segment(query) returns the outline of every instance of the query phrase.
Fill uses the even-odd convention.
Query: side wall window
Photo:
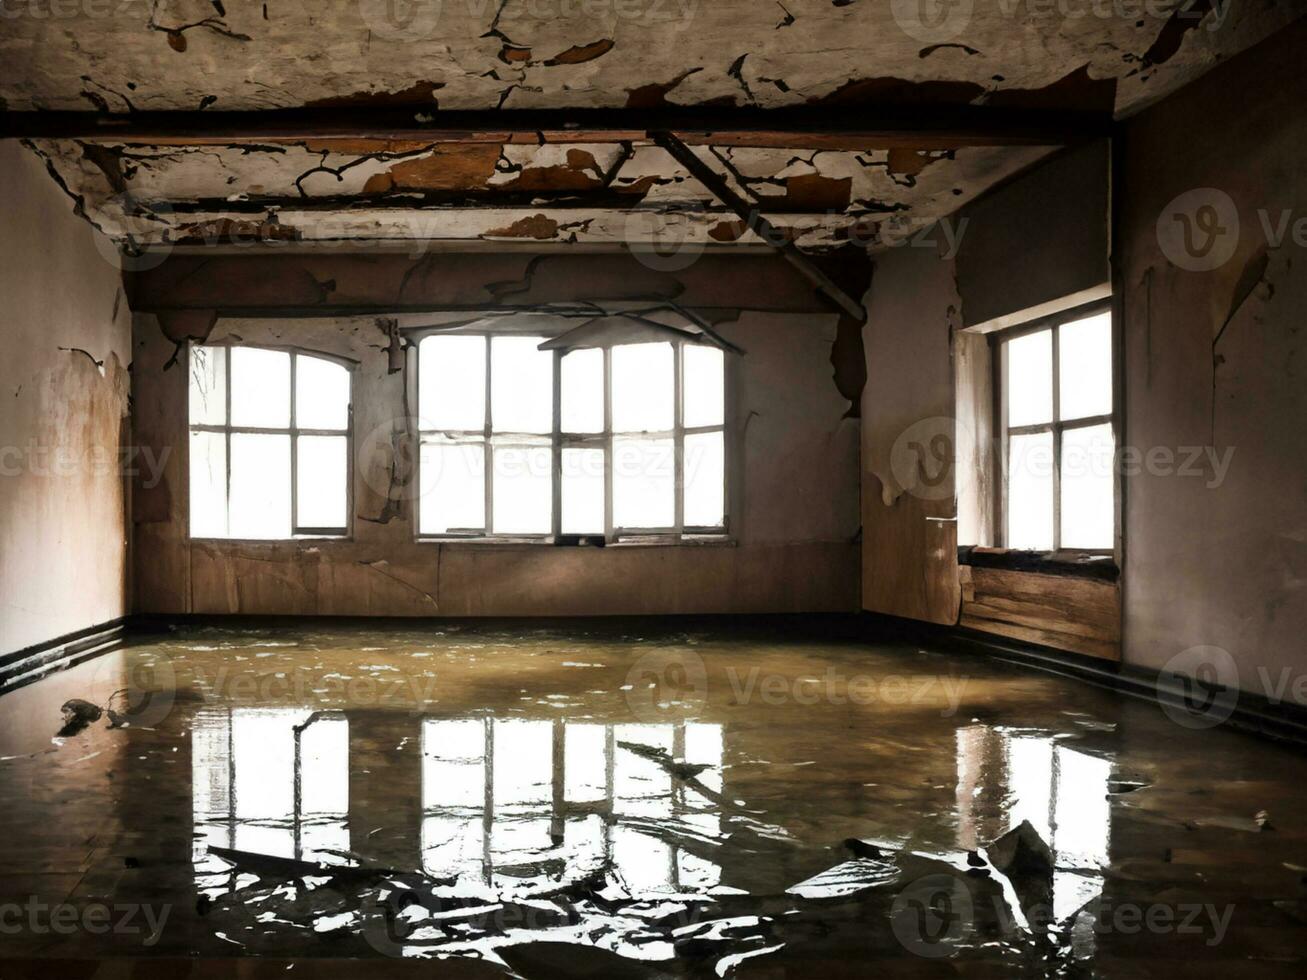
[[[427,537],[548,537],[561,534],[602,536],[610,540],[641,536],[676,537],[727,532],[725,357],[719,348],[681,341],[628,344],[563,352],[540,348],[546,338],[511,334],[428,335],[419,345],[420,482],[419,535]]]
[[[192,346],[189,361],[190,535],[194,538],[284,539],[299,535],[334,536],[348,534],[350,489],[351,378],[349,368],[331,359],[299,352],[240,346]]]
[[[1115,542],[1114,411],[1111,312],[1100,312],[1072,314],[1066,318],[998,335],[996,342],[1001,440],[1003,545],[1012,549],[1110,551]]]

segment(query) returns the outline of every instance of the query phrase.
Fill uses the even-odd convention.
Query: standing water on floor
[[[0,698],[0,956],[222,956],[438,958],[461,976],[862,976],[872,972],[1138,976],[1178,966],[1228,975],[1301,975],[1307,940],[1307,843],[1300,819],[1307,765],[1293,750],[1214,728],[1076,682],[911,646],[809,638],[752,627],[676,632],[665,626],[551,628],[449,625],[429,628],[181,629],[149,638]]]

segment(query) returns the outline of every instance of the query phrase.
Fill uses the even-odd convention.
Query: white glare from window
[[[540,337],[503,336],[491,338],[492,417],[494,431],[499,432],[546,434],[552,432],[553,370],[553,351],[539,351]]]
[[[246,347],[195,346],[190,351],[189,405],[190,413],[189,465],[190,535],[196,538],[279,539],[302,533],[343,534],[348,526],[350,374],[347,368],[330,360],[302,353]],[[294,371],[294,406],[290,403]]]
[[[1059,329],[1059,414],[1061,419],[1068,420],[1110,414],[1112,410],[1112,366],[1111,317],[1109,311],[1094,316],[1062,325]]]
[[[611,350],[612,366],[613,432],[651,432],[672,430],[674,422],[673,348],[668,342],[617,346]]]
[[[1052,422],[1053,416],[1052,381],[1052,330],[1045,330],[1008,340],[1005,345],[1007,362],[1006,378],[1007,424],[1013,427]]]
[[[724,420],[724,353],[718,348],[692,344],[686,344],[683,353],[684,423],[685,427],[720,426]]]
[[[479,336],[451,336],[438,335],[425,337],[419,344],[419,411],[424,428],[481,431],[485,422],[486,338]]]
[[[640,529],[668,528],[674,524],[674,496],[675,486],[674,441],[670,439],[645,439],[630,437],[616,437],[613,441],[613,489],[614,525],[621,528]]]
[[[601,349],[587,349],[568,352],[561,360],[561,428],[564,433],[600,433],[604,426],[604,355]]]
[[[1113,472],[1114,443],[1110,423],[1064,430],[1062,438],[1061,481],[1062,495],[1061,522],[1061,545],[1066,548],[1087,549],[1109,549],[1113,547],[1115,519],[1114,515]]]
[[[1009,442],[1007,527],[1008,531],[1008,546],[1015,549],[1048,550],[1053,547],[1053,438],[1050,432],[1011,436]]]

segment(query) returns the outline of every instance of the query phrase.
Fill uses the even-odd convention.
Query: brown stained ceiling
[[[627,144],[529,145],[467,143],[410,146],[379,143],[373,148],[355,140],[252,146],[125,146],[59,140],[33,142],[61,183],[81,199],[85,215],[113,238],[143,243],[206,244],[259,239],[329,241],[353,239],[436,240],[489,239],[644,244],[761,242],[660,147]],[[695,151],[751,200],[756,200],[784,235],[808,250],[835,247],[852,240],[872,248],[915,229],[927,216],[946,215],[980,190],[1049,153],[1048,147],[917,152],[855,152],[700,146]]]
[[[1288,0],[957,0],[935,28],[913,19],[924,0],[448,0],[265,3],[242,0],[91,0],[51,7],[52,0],[4,0],[8,16],[0,25],[0,109],[27,110],[244,110],[317,106],[453,109],[703,106],[840,106],[851,114],[878,105],[964,105],[1134,112],[1294,19],[1302,5]],[[39,139],[31,143],[88,219],[119,241],[142,243],[247,240],[523,240],[636,244],[653,241],[757,244],[759,240],[662,150],[641,139],[614,143],[460,142],[331,139],[232,145],[130,145]],[[857,242],[872,248],[942,216],[1055,149],[1051,147],[829,150],[701,145],[694,150],[806,251]],[[391,10],[409,11],[411,19],[395,23]]]

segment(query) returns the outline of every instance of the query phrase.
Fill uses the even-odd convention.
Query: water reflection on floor
[[[0,699],[0,918],[5,956],[260,956],[442,961],[457,976],[758,976],[863,975],[875,968],[915,974],[1145,975],[1177,963],[1235,974],[1301,973],[1307,845],[1298,818],[1307,766],[1290,750],[1230,733],[1185,729],[1153,707],[1070,682],[969,658],[742,627],[698,631],[452,627],[250,631],[193,628],[151,638]],[[1051,870],[1002,872],[994,842],[1022,822],[1049,848]],[[114,709],[127,725],[101,720],[59,739],[59,705],[72,696]],[[85,911],[106,906],[114,923],[135,905],[137,927],[95,929]],[[56,928],[36,906],[67,907],[72,928]]]

